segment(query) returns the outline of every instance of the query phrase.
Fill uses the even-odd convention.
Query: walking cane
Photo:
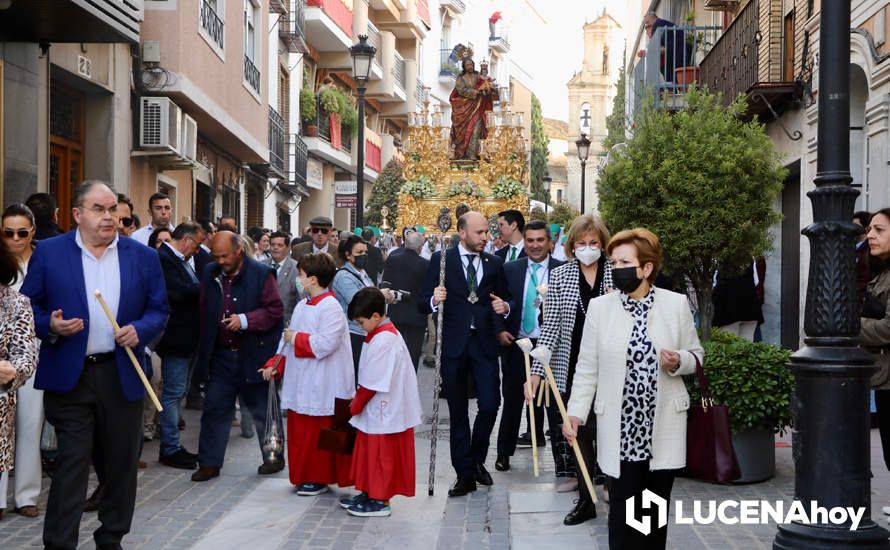
[[[432,497],[434,493],[436,458],[439,409],[439,394],[441,382],[442,335],[444,318],[443,314],[444,302],[439,302],[437,316],[437,325],[435,360],[435,378],[433,402],[433,412],[431,432],[430,458],[429,463],[428,495]],[[447,231],[451,228],[451,220],[450,209],[442,207],[437,222],[440,233],[440,253],[439,286],[444,286],[445,278],[446,248],[445,244]]]
[[[535,408],[533,403],[526,401],[530,424],[529,431],[531,435],[533,462],[533,470],[535,478],[539,476],[538,463],[538,451],[536,431]],[[530,364],[530,353],[532,350],[532,342],[528,337],[514,341],[523,353],[525,362],[526,383],[530,390],[531,386],[530,379],[531,375]]]
[[[143,370],[130,347],[124,347],[124,348],[155,407],[160,413],[163,409],[157,397],[145,375]],[[120,327],[98,289],[94,292],[97,300],[107,316],[115,332],[120,331]]]
[[[561,415],[564,425],[571,426],[567,412],[553,374],[549,364],[550,356],[550,352],[546,348],[538,347],[532,353],[533,357],[542,363],[545,371],[546,377]],[[582,455],[576,437],[572,442],[572,446],[578,466],[581,471],[584,481],[586,484],[591,498],[594,503],[598,502],[592,481],[589,475],[587,467]]]

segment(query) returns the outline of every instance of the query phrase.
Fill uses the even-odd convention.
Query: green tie
[[[471,293],[476,291],[477,284],[476,275],[476,270],[474,262],[476,255],[474,254],[467,254],[466,256],[468,261],[467,270],[467,280],[468,288]]]
[[[516,247],[511,245],[510,256],[509,261],[512,261],[516,259]]]
[[[538,295],[537,285],[538,286],[538,280],[537,273],[541,266],[535,263],[530,264],[531,271],[529,284],[526,290],[523,309],[522,326],[523,332],[527,335],[531,334],[535,328],[537,320],[537,309],[534,305]]]

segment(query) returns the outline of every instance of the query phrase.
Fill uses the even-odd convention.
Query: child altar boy
[[[357,429],[351,472],[356,488],[362,491],[359,495],[341,498],[340,503],[351,515],[363,517],[372,516],[387,516],[391,515],[390,500],[394,495],[415,496],[415,464],[413,427],[421,424],[422,414],[414,367],[405,343],[391,321],[385,317],[385,298],[378,288],[369,287],[361,290],[354,296],[348,307],[348,317],[356,321],[367,333],[361,354],[358,373],[359,387],[351,405],[352,418],[349,423]]]

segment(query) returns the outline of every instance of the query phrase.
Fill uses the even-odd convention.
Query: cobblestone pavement
[[[510,548],[525,550],[584,548],[608,548],[607,527],[608,505],[598,504],[598,518],[579,526],[565,527],[561,521],[577,494],[555,494],[556,481],[549,449],[541,448],[539,478],[532,477],[530,449],[518,449],[510,473],[495,472],[493,444],[488,466],[496,483],[490,488],[482,488],[467,497],[448,499],[446,493],[454,475],[448,457],[447,404],[440,402],[440,424],[434,497],[427,494],[430,423],[417,428],[417,489],[415,498],[393,498],[393,516],[383,519],[349,517],[335,502],[343,490],[308,498],[295,495],[284,471],[273,476],[258,476],[255,472],[260,460],[256,439],[242,439],[238,427],[232,429],[225,467],[220,478],[203,483],[190,482],[190,472],[168,468],[157,464],[158,442],[147,443],[142,454],[149,467],[139,472],[139,488],[132,532],[124,538],[124,548],[238,550],[358,548],[365,549],[443,550],[459,548],[500,550]],[[793,467],[788,439],[776,443],[777,477],[755,485],[719,486],[678,478],[671,498],[691,503],[693,499],[759,499],[791,501],[793,493]],[[775,525],[677,525],[669,524],[668,548],[702,548],[769,548],[776,531]],[[0,524],[0,545],[4,550],[41,546],[42,516],[49,482],[46,478],[40,500],[41,518],[27,519],[8,510]],[[880,508],[890,504],[890,477],[880,456],[880,445],[876,430],[872,432],[872,462],[875,475],[872,481],[873,515],[888,527]],[[187,425],[182,438],[187,448],[196,452],[200,413],[185,410]],[[80,548],[93,548],[92,533],[98,525],[97,514],[84,514],[80,534]],[[432,409],[432,369],[420,367],[420,384],[426,414]]]

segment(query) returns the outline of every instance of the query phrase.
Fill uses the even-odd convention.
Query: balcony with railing
[[[290,157],[288,165],[290,169],[288,173],[288,183],[295,186],[298,191],[307,191],[307,177],[308,149],[304,140],[299,135],[291,134],[291,143],[292,147],[288,148]]]
[[[700,80],[700,70],[699,63],[717,41],[721,31],[721,27],[701,26],[675,26],[657,28],[647,43],[646,49],[641,51],[631,73],[633,78],[632,93],[633,114],[639,111],[647,95],[651,95],[655,107],[673,110],[681,109],[685,104],[685,93],[688,87]]]
[[[305,29],[305,23],[304,0],[285,0],[289,5],[289,9],[283,13],[279,20],[278,32],[280,38],[290,53],[304,53],[308,52]]]
[[[451,14],[456,15],[463,14],[466,9],[466,3],[462,0],[440,0],[439,6],[449,11]]]
[[[260,83],[261,79],[259,70],[250,58],[245,55],[244,58],[244,79],[256,93],[260,94]]]
[[[284,177],[287,171],[286,159],[287,153],[285,149],[286,145],[287,131],[285,122],[283,118],[275,109],[269,106],[269,162],[273,171],[277,172],[279,177]]]
[[[406,69],[406,64],[404,58],[397,52],[395,52],[393,70],[393,74],[396,83],[402,90],[407,92],[407,86],[406,82],[407,78]]]
[[[215,11],[212,3],[208,0],[201,0],[200,9],[200,17],[201,27],[211,40],[217,44],[221,50],[224,46],[224,24],[222,20]]]
[[[368,41],[379,53],[382,48],[382,44],[381,35],[379,29],[370,21],[368,21],[367,26],[367,31]]]
[[[710,90],[723,93],[725,103],[729,103],[740,94],[746,95],[748,106],[747,116],[759,116],[771,111],[779,115],[794,99],[799,97],[800,85],[794,81],[793,68],[785,66],[786,61],[793,61],[793,52],[783,52],[783,16],[781,0],[751,0],[742,9],[701,62],[701,84],[708,86]]]
[[[320,100],[316,95],[316,113],[314,118],[309,119],[301,115],[302,120],[300,135],[304,138],[308,149],[313,155],[346,169],[353,165],[350,157],[351,145],[348,141],[341,123],[339,115],[325,111]]]
[[[457,59],[452,48],[448,48],[446,49],[440,49],[440,60],[439,81],[444,84],[452,83],[461,70]]]
[[[417,104],[418,108],[422,106],[427,96],[425,87],[423,83],[418,76],[415,88],[415,97]]]

